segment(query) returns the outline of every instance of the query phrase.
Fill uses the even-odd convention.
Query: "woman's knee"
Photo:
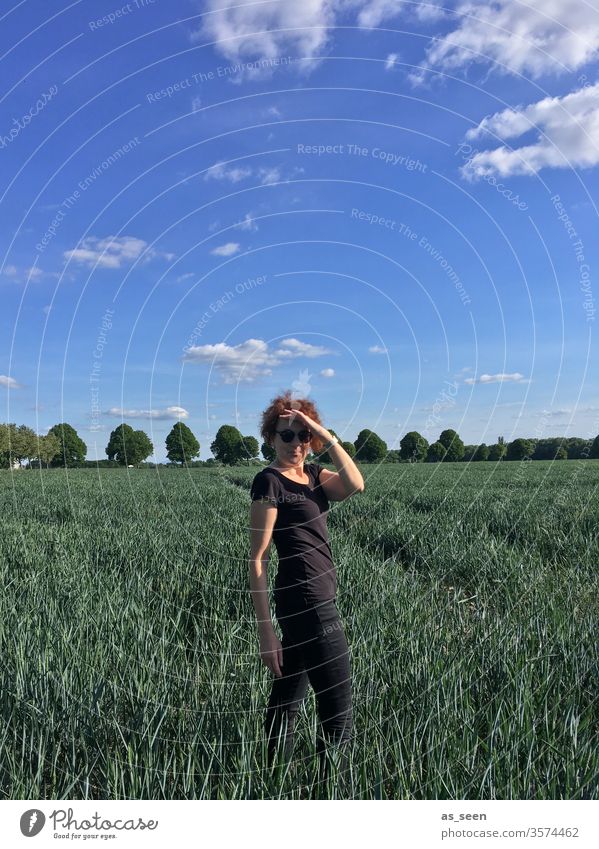
[[[281,722],[283,718],[287,719],[288,723],[292,724],[298,714],[300,705],[295,702],[290,703],[277,703],[268,705],[265,712],[265,723]]]
[[[353,718],[351,705],[334,714],[321,717],[321,723],[324,733],[328,740],[339,742],[345,742],[351,739],[353,727]]]

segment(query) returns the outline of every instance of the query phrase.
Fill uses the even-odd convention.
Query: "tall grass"
[[[294,763],[270,776],[266,770],[262,718],[271,675],[260,662],[247,576],[249,487],[255,468],[221,471],[90,470],[0,473],[1,537],[0,651],[2,659],[0,746],[0,791],[3,798],[114,798],[199,799],[302,798],[310,794],[315,773],[316,709],[310,692],[298,719]],[[597,799],[597,618],[599,543],[599,461],[525,464],[514,488],[515,463],[362,466],[366,492],[330,507],[329,528],[338,574],[338,601],[352,653],[355,730],[349,792],[356,798]],[[334,798],[340,791],[333,785],[318,792]],[[277,557],[273,546],[269,580],[274,578]]]

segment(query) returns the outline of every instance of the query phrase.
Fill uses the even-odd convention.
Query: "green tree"
[[[568,459],[586,459],[589,455],[592,441],[577,437],[571,437],[566,439],[565,444],[568,454]]]
[[[6,469],[10,464],[10,460],[9,447],[10,443],[9,438],[9,425],[4,423],[0,423],[0,468]]]
[[[416,431],[412,431],[405,434],[400,443],[400,455],[402,460],[406,462],[423,462],[426,457],[429,445],[428,440]]]
[[[123,423],[111,432],[106,451],[109,460],[115,460],[121,465],[136,465],[146,459],[153,451],[153,445],[146,433],[141,430],[134,430],[129,424]]]
[[[464,454],[465,447],[461,439],[455,430],[451,429],[445,429],[440,435],[438,441],[445,447],[446,452],[443,458],[443,462],[456,462],[461,460]]]
[[[258,457],[259,451],[259,444],[256,438],[250,435],[250,436],[242,436],[242,459],[246,462],[250,462]]]
[[[200,450],[200,445],[194,434],[187,425],[179,421],[172,428],[166,438],[165,442],[167,450],[167,457],[172,462],[188,465],[190,461],[199,456]]]
[[[558,454],[562,448],[566,451],[566,458],[568,457],[567,440],[562,437],[555,437],[536,441],[532,457],[533,460],[550,460],[557,459]]]
[[[505,456],[506,451],[508,447],[503,443],[496,443],[496,444],[489,446],[488,460],[493,461],[502,460]]]
[[[49,429],[48,433],[54,434],[59,439],[59,452],[51,462],[51,466],[75,466],[83,462],[87,451],[87,447],[84,441],[78,436],[77,432],[72,426],[67,423],[61,423],[55,425]]]
[[[439,462],[443,461],[446,451],[445,447],[439,440],[437,442],[430,444],[428,448],[427,453],[425,460],[427,462]]]
[[[349,456],[353,459],[355,457],[356,451],[354,444],[348,441],[341,441],[341,445]]]
[[[39,465],[48,467],[52,461],[60,452],[60,442],[57,436],[53,433],[49,433],[44,436],[38,437],[37,444],[37,449],[35,458],[39,463]]]
[[[530,439],[519,438],[509,443],[505,457],[506,460],[520,460],[528,458],[532,456],[535,447]]]
[[[105,451],[109,460],[114,460],[121,465],[127,464],[127,458],[126,443],[131,440],[133,432],[133,428],[129,425],[125,423],[120,423],[111,433]]]
[[[8,424],[0,424],[0,468],[10,468],[14,461],[12,447],[15,441],[17,431],[17,427],[15,423]]]
[[[474,458],[473,456],[474,461],[486,461],[489,456],[489,447],[484,443],[475,446]]]
[[[246,454],[243,444],[243,438],[240,432],[236,427],[229,425],[222,425],[217,432],[216,436],[211,444],[210,449],[216,459],[225,465],[234,465],[244,458]]]
[[[154,448],[153,444],[147,434],[142,430],[135,430],[133,434],[133,444],[131,453],[128,454],[129,458],[129,464],[134,465],[138,465],[147,459],[153,452]]]
[[[375,433],[368,429],[363,429],[359,434],[354,444],[355,448],[355,455],[359,462],[373,463],[383,461],[387,452],[387,444]]]
[[[25,460],[31,461],[37,454],[37,440],[38,438],[33,429],[23,424],[18,426],[11,441],[11,452],[13,459],[21,463]]]
[[[589,458],[595,459],[599,458],[599,435],[597,435],[593,441],[589,454]]]

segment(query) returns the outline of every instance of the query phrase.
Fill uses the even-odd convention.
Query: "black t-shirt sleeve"
[[[321,470],[326,467],[316,462],[311,463],[312,466],[315,480],[317,484],[320,483],[319,478]]]
[[[256,475],[252,483],[250,494],[252,501],[265,499],[277,505],[280,492],[280,485],[276,475],[263,471]]]

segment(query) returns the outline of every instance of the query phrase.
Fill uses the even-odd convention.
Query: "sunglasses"
[[[274,431],[280,435],[283,442],[288,443],[292,442],[296,432],[290,429],[286,429],[279,431]],[[305,444],[311,441],[313,435],[311,431],[305,429],[298,432],[297,435],[300,442]]]

